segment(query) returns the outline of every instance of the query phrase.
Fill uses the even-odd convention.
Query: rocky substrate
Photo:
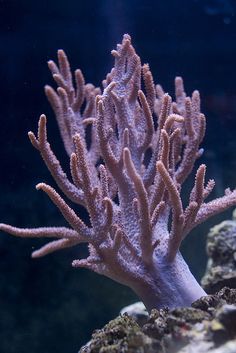
[[[222,222],[216,226],[212,227],[207,237],[207,244],[206,248],[208,257],[208,261],[205,275],[204,276],[201,281],[202,286],[208,294],[212,294],[219,290],[225,286],[232,288],[236,288],[236,209],[233,213],[232,220],[227,220]]]
[[[80,350],[80,353],[173,353],[203,353],[207,352],[216,353],[236,353],[236,289],[230,289],[226,287],[215,294],[204,297],[193,303],[191,307],[185,308],[153,310],[150,315],[146,314],[146,319],[144,319],[145,313],[133,315],[123,314],[108,323],[103,329],[94,331],[90,342]]]

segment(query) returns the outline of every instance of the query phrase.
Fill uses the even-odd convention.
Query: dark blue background
[[[48,117],[49,140],[67,171],[68,163],[51,109],[43,93],[43,85],[52,82],[46,63],[48,59],[55,59],[57,49],[64,48],[70,59],[72,68],[82,68],[87,82],[99,85],[112,64],[110,52],[121,39],[124,32],[132,35],[133,43],[143,62],[149,62],[156,82],[161,83],[168,92],[173,93],[173,80],[176,75],[183,75],[188,94],[194,89],[199,89],[202,97],[202,109],[207,115],[208,126],[204,145],[206,153],[203,159],[208,165],[208,177],[215,177],[217,182],[215,196],[222,194],[225,186],[236,186],[236,157],[235,153],[236,115],[236,34],[235,1],[225,0],[180,0],[149,0],[51,1],[9,1],[0,1],[0,144],[0,221],[22,226],[64,225],[64,221],[57,210],[42,192],[36,192],[35,186],[40,180],[54,184],[38,154],[28,141],[27,131],[36,130],[38,117],[43,111]],[[0,353],[7,353],[66,353],[75,353],[90,336],[93,329],[100,327],[108,320],[116,315],[121,307],[137,299],[131,291],[107,279],[85,270],[73,270],[70,265],[71,261],[85,253],[86,249],[79,247],[38,260],[31,260],[30,255],[32,248],[38,247],[43,241],[16,239],[2,233],[0,239]],[[184,243],[183,252],[194,274],[200,279],[205,267],[205,235],[210,226],[226,216],[225,214],[198,228]]]

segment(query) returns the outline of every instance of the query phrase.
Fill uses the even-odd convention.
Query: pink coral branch
[[[72,201],[84,205],[84,198],[82,190],[79,189],[73,184],[69,181],[60,164],[60,163],[53,152],[47,140],[46,119],[46,115],[41,115],[39,120],[38,127],[38,137],[37,139],[33,132],[29,132],[28,135],[33,146],[40,151],[40,153],[44,161],[50,172],[57,184],[66,196]]]
[[[83,241],[87,241],[87,238],[84,238],[79,235],[75,230],[69,228],[63,227],[49,227],[27,228],[19,228],[15,227],[5,224],[1,223],[0,225],[0,229],[10,234],[18,237],[31,238],[39,238],[43,237],[48,238],[54,237],[59,238],[76,238],[79,240]]]

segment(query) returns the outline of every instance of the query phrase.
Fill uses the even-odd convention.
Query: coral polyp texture
[[[40,116],[37,137],[33,132],[29,132],[29,137],[33,145],[40,153],[64,198],[52,187],[44,183],[37,184],[36,188],[45,192],[62,213],[69,226],[22,229],[4,224],[0,224],[0,229],[13,235],[23,237],[35,237],[56,238],[32,254],[33,258],[40,257],[56,251],[83,243],[88,243],[89,255],[86,259],[77,259],[71,264],[75,267],[84,267],[106,276],[132,288],[143,301],[148,310],[152,308],[187,306],[206,294],[191,273],[179,250],[182,241],[194,227],[219,213],[236,204],[236,191],[226,190],[225,195],[212,201],[205,202],[215,184],[212,179],[205,183],[206,166],[202,164],[197,169],[194,184],[190,193],[188,205],[184,208],[181,198],[181,187],[192,171],[197,160],[201,157],[203,150],[199,148],[205,133],[205,117],[200,111],[200,97],[198,91],[194,91],[191,97],[187,97],[184,88],[182,78],[175,77],[175,100],[165,93],[160,85],[155,85],[148,64],[142,64],[132,45],[130,36],[126,34],[116,50],[111,51],[114,58],[114,67],[103,82],[103,92],[91,84],[85,84],[84,78],[80,70],[76,70],[73,78],[68,60],[63,50],[58,50],[58,65],[50,60],[48,64],[58,87],[56,91],[50,86],[45,87],[46,95],[55,113],[65,149],[70,159],[70,177],[65,174],[48,141],[45,115]],[[89,222],[84,222],[66,202],[65,198],[85,207],[89,215]]]

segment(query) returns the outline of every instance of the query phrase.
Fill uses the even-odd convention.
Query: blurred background
[[[98,86],[113,64],[110,52],[122,38],[123,33],[128,33],[132,36],[133,44],[142,60],[149,63],[156,83],[161,83],[166,91],[173,95],[173,80],[176,75],[183,76],[187,93],[191,94],[194,89],[200,89],[202,100],[202,110],[207,116],[207,130],[204,142],[205,153],[202,159],[208,166],[207,176],[216,178],[215,197],[223,194],[225,186],[236,187],[236,68],[236,2],[232,0],[131,0],[67,1],[59,0],[23,1],[1,0],[0,5],[0,127],[0,168],[0,221],[24,227],[54,225],[64,225],[65,221],[46,195],[35,190],[35,186],[40,180],[55,185],[38,153],[31,145],[26,134],[30,130],[36,131],[38,118],[41,113],[47,113],[49,141],[64,168],[68,171],[68,159],[64,151],[52,111],[44,95],[43,88],[46,83],[53,84],[47,66],[48,59],[56,60],[56,50],[62,48],[67,52],[73,70],[80,67],[87,81]],[[31,251],[41,245],[44,241],[19,239],[0,233],[0,353],[7,353],[66,353],[75,353],[89,338],[93,330],[101,327],[110,319],[114,318],[122,307],[138,300],[130,290],[108,279],[85,270],[76,270],[71,267],[72,260],[86,255],[86,247],[72,248],[35,261],[30,258]],[[194,275],[200,280],[206,264],[205,244],[206,234],[211,226],[223,219],[231,217],[231,211],[211,220],[192,233],[184,243],[182,251]],[[193,182],[193,176],[186,188]]]

